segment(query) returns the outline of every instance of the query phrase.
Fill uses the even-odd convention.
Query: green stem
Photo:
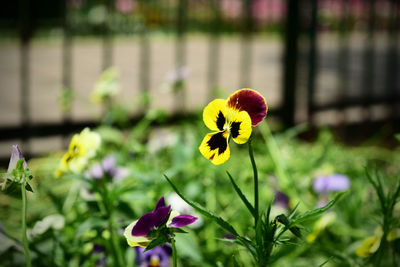
[[[254,158],[252,145],[251,142],[251,138],[248,143],[249,149],[249,154],[251,162],[253,168],[254,184],[254,199],[255,219],[255,227],[256,229],[259,215],[259,195],[258,190],[259,192],[258,185],[258,173],[256,165]]]
[[[109,198],[108,190],[107,189],[105,184],[104,186],[104,194],[99,193],[103,196],[103,201],[107,212],[108,226],[110,234],[111,244],[112,253],[114,254],[114,257],[116,265],[120,267],[124,266],[122,253],[121,253],[117,236],[115,235],[114,218],[114,213],[113,206]]]
[[[172,251],[173,263],[173,267],[177,267],[177,262],[176,249],[175,242],[174,238],[171,239]]]
[[[31,267],[31,263],[30,259],[28,242],[26,232],[26,223],[27,207],[26,192],[25,188],[26,184],[25,182],[21,184],[22,202],[22,237],[24,250],[25,256],[26,265],[27,267]]]

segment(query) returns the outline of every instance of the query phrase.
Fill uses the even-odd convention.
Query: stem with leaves
[[[113,205],[108,192],[108,191],[105,184],[102,190],[104,190],[104,194],[100,194],[103,196],[103,201],[107,212],[108,226],[110,234],[111,243],[111,247],[114,257],[116,266],[124,266],[124,262],[122,254],[120,250],[118,239],[116,235],[115,236],[114,217],[114,210]]]
[[[31,267],[31,263],[30,259],[28,242],[27,238],[26,229],[26,224],[27,208],[26,189],[25,190],[26,184],[26,182],[23,182],[21,185],[22,201],[22,237],[24,250],[25,256],[26,265],[27,267]]]
[[[255,225],[255,229],[257,226],[259,214],[259,200],[258,177],[258,173],[254,157],[253,152],[252,144],[251,143],[251,138],[248,143],[249,145],[249,154],[253,170],[254,184],[254,207],[255,213],[254,211]]]

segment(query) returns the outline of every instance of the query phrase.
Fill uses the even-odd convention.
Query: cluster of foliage
[[[380,147],[364,146],[351,148],[339,145],[328,131],[322,130],[314,143],[306,143],[296,137],[305,129],[300,126],[273,135],[267,123],[263,121],[267,108],[264,98],[255,91],[243,88],[226,99],[213,100],[203,111],[203,121],[210,130],[206,130],[200,119],[162,127],[152,127],[153,122],[159,120],[157,113],[150,112],[136,124],[121,130],[111,125],[126,124],[130,121],[120,121],[112,111],[118,104],[114,98],[118,90],[116,73],[112,68],[101,76],[92,95],[94,102],[102,104],[105,109],[102,125],[95,129],[85,129],[73,136],[66,151],[26,161],[18,147],[14,146],[8,170],[1,175],[0,218],[0,262],[2,266],[20,266],[24,264],[39,266],[169,266],[172,255],[174,267],[178,263],[182,266],[355,266],[371,264],[375,266],[396,266],[399,259],[400,226],[399,222],[400,168],[400,154],[398,148],[392,151]],[[242,145],[229,145],[229,138],[238,144],[248,143],[248,149]]]
[[[298,132],[297,128],[280,133],[273,139],[265,135],[265,127],[254,134],[253,142],[259,173],[261,210],[265,209],[274,200],[274,191],[279,189],[289,196],[289,209],[293,209],[299,199],[301,209],[314,208],[321,199],[311,188],[315,177],[332,173],[344,173],[352,183],[348,191],[330,212],[317,219],[303,224],[301,231],[306,238],[298,239],[295,235],[287,234],[286,246],[279,246],[272,256],[273,263],[277,266],[291,266],[318,265],[328,261],[327,266],[354,266],[377,260],[384,267],[399,259],[398,241],[393,230],[398,229],[399,207],[392,194],[387,193],[398,182],[400,153],[376,147],[366,147],[348,148],[336,143],[330,133],[323,130],[314,144],[302,142],[295,138]],[[122,166],[128,171],[125,179],[111,182],[115,209],[116,227],[122,230],[135,218],[152,209],[159,196],[172,194],[172,189],[162,176],[163,172],[171,177],[185,195],[208,209],[217,213],[242,233],[246,233],[253,223],[244,206],[232,192],[232,187],[225,171],[229,170],[244,193],[252,195],[252,170],[250,161],[245,161],[247,149],[237,146],[231,147],[235,156],[222,166],[214,167],[198,153],[197,146],[205,133],[203,125],[187,122],[165,128],[155,129],[148,127],[150,119],[146,118],[130,131],[124,132],[105,126],[95,129],[103,140],[99,153],[103,155],[113,155],[118,166]],[[108,253],[110,234],[107,230],[106,207],[98,206],[100,195],[88,192],[86,182],[70,177],[54,178],[54,172],[57,168],[62,155],[53,154],[47,157],[29,160],[28,164],[35,177],[30,183],[35,193],[28,193],[29,208],[27,222],[32,262],[37,266],[91,266]],[[177,235],[176,240],[179,261],[185,266],[229,266],[233,263],[246,266],[252,261],[249,255],[231,240],[228,232],[202,217],[203,224],[187,230],[188,234]],[[6,266],[22,265],[24,259],[22,246],[19,240],[21,202],[15,197],[1,194],[1,263]],[[129,267],[134,264],[135,250],[128,246],[121,235],[117,242]],[[378,240],[378,247],[359,256],[355,252],[367,238]],[[392,232],[390,241],[375,233],[380,228],[386,237]],[[289,176],[295,183],[286,188],[284,182]],[[94,249],[101,244],[107,248],[98,254]],[[318,233],[314,240],[308,240],[308,235]],[[365,170],[365,165],[370,167],[369,176]],[[112,266],[112,257],[105,258]],[[273,147],[279,147],[277,157]],[[379,194],[375,193],[374,186],[378,188]],[[273,204],[271,213],[277,208]],[[297,244],[290,245],[295,238]],[[368,177],[375,182],[371,185]]]

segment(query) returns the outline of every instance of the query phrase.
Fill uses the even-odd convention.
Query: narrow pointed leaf
[[[158,246],[163,245],[167,242],[169,241],[165,238],[165,236],[163,235],[161,235],[155,239],[151,241],[144,251],[145,252],[154,248]]]
[[[237,239],[241,241],[245,244],[250,242],[250,241],[243,237],[239,235],[232,225],[220,217],[215,215],[211,212],[206,209],[199,204],[192,201],[186,198],[177,188],[165,174],[164,176],[168,182],[177,194],[188,204],[204,216],[209,218],[216,222],[219,226],[228,232],[234,235]]]
[[[27,190],[33,193],[33,190],[29,184],[30,183],[26,183],[25,188]]]
[[[299,224],[305,221],[313,218],[323,213],[328,210],[342,197],[345,192],[341,192],[331,201],[326,205],[323,207],[312,210],[301,214],[292,220],[291,220],[289,225],[289,229],[293,227],[298,224]]]
[[[255,218],[256,216],[254,207],[251,204],[247,199],[245,195],[243,194],[241,190],[237,185],[229,172],[227,171],[228,176],[235,190],[243,202],[246,206],[249,211],[253,216]]]

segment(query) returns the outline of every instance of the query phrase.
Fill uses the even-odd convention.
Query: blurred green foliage
[[[310,144],[296,137],[305,127],[297,127],[271,136],[264,124],[253,132],[254,153],[259,172],[260,208],[265,211],[274,198],[276,189],[289,195],[291,209],[298,203],[300,212],[315,208],[320,198],[312,189],[312,182],[316,176],[340,173],[349,177],[352,186],[329,213],[335,214],[334,219],[320,231],[314,242],[308,242],[306,238],[298,238],[290,233],[286,234],[290,245],[278,247],[273,255],[273,266],[327,266],[354,266],[368,264],[367,260],[356,256],[355,251],[363,239],[373,234],[382,217],[378,198],[366,175],[365,167],[372,167],[379,172],[386,187],[393,188],[399,178],[400,168],[400,154],[398,148],[393,150],[372,146],[348,147],[337,142],[328,130],[321,130],[316,141]],[[170,176],[185,196],[219,215],[231,224],[241,233],[247,233],[254,221],[235,193],[225,171],[231,173],[239,187],[249,200],[253,200],[252,170],[246,146],[231,145],[232,155],[228,162],[220,166],[211,165],[197,150],[206,130],[199,117],[198,123],[186,121],[167,127],[150,127],[152,121],[158,119],[154,114],[146,117],[131,129],[123,131],[107,126],[102,126],[96,130],[102,137],[101,156],[113,155],[118,165],[128,170],[127,177],[111,184],[115,195],[117,226],[121,231],[131,222],[150,210],[161,195],[167,196],[174,192],[162,175]],[[28,164],[35,177],[32,183],[34,194],[28,193],[28,229],[33,266],[93,266],[100,256],[92,253],[94,244],[109,245],[109,236],[104,215],[104,208],[98,205],[99,196],[88,191],[86,185],[81,180],[66,176],[59,179],[54,178],[54,171],[57,167],[62,154],[55,153],[42,158],[31,159]],[[239,246],[225,242],[227,233],[204,217],[204,224],[198,228],[188,230],[188,234],[178,236],[176,240],[179,261],[182,266],[249,266],[252,258]],[[20,243],[20,213],[21,203],[19,199],[0,194],[1,243],[0,260],[3,266],[21,266],[24,261]],[[119,245],[129,267],[134,263],[134,249],[128,246],[121,235]],[[314,232],[316,219],[303,224],[301,230],[304,237]],[[387,266],[393,260],[391,256],[382,259],[382,266]],[[394,205],[393,216],[399,218],[399,205]],[[398,251],[392,251],[394,256],[399,258]],[[107,257],[108,263],[112,266],[111,258]],[[329,201],[334,195],[328,195]]]

